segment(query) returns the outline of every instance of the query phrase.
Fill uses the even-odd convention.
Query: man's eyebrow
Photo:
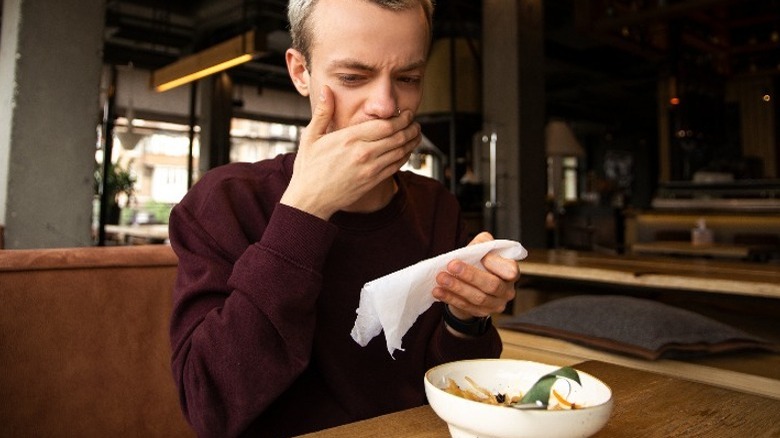
[[[368,71],[373,71],[375,68],[358,60],[352,59],[341,59],[333,62],[331,66],[338,68],[345,68],[357,70]]]
[[[406,72],[418,69],[425,67],[427,61],[423,59],[412,63],[397,70],[397,72]]]
[[[376,70],[376,67],[355,59],[343,59],[332,62],[332,65],[337,68],[346,68],[350,69],[370,72]],[[396,73],[401,72],[407,72],[424,67],[426,64],[426,60],[418,60],[395,70]]]

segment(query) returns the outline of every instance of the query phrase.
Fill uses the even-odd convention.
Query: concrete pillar
[[[545,248],[546,182],[546,159],[544,151],[544,134],[545,112],[543,22],[542,0],[484,0],[483,5],[483,93],[484,133],[488,136],[495,132],[497,141],[497,180],[496,237],[519,239],[527,248]],[[487,151],[482,151],[482,156],[487,157]]]
[[[230,159],[230,127],[233,114],[233,84],[228,74],[224,72],[201,79],[202,96],[201,101],[201,133],[199,169],[201,175],[213,168],[229,163]]]
[[[31,248],[86,246],[92,243],[91,235],[94,157],[100,113],[99,99],[105,5],[103,1],[85,0],[5,0],[3,4],[2,31],[0,38],[0,224],[5,226],[5,248]]]

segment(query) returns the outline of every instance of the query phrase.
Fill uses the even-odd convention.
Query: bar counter
[[[763,248],[755,245],[744,245],[717,243],[695,244],[688,241],[656,241],[652,242],[642,242],[631,244],[631,252],[635,254],[644,255],[679,256],[693,257],[718,258],[740,260],[747,260],[755,258],[759,258],[759,255]]]
[[[529,250],[529,257],[519,262],[520,273],[523,275],[606,284],[683,290],[695,292],[780,298],[780,266],[768,263],[729,262],[706,259],[670,258],[628,255],[617,255],[561,250],[535,250]]]

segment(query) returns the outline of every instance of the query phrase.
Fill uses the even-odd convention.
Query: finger
[[[421,130],[420,125],[416,123],[412,123],[411,125],[389,137],[384,142],[384,146],[379,147],[379,157],[386,156],[388,161],[391,165],[395,162],[400,161],[402,165],[407,161],[410,154],[418,147],[422,140]]]
[[[507,281],[515,281],[519,276],[519,270],[516,261],[504,258],[494,253],[488,253],[483,257],[481,261],[484,267],[489,271]],[[494,238],[489,232],[483,231],[473,238],[469,245],[472,245],[486,242],[494,240]]]
[[[412,153],[419,145],[422,139],[415,139],[405,146],[404,151],[402,158],[397,161],[394,166],[396,170],[400,170],[406,163],[408,163]]]
[[[450,309],[455,316],[461,319],[467,319],[471,317],[482,317],[490,315],[494,313],[500,313],[505,310],[508,300],[506,300],[482,294],[470,294],[462,295],[442,287],[436,287],[433,291],[434,298],[450,305]],[[473,299],[480,298],[475,302]]]
[[[400,116],[387,119],[372,119],[355,126],[357,136],[362,140],[368,142],[377,142],[387,140],[396,134],[405,130],[414,124],[414,114],[410,111],[406,109]]]
[[[471,266],[475,270],[453,269],[460,274],[455,275],[451,272],[445,271],[438,273],[435,279],[437,285],[434,289],[433,294],[436,299],[446,302],[467,312],[473,316],[484,316],[489,313],[502,312],[505,308],[507,303],[515,297],[516,292],[513,281],[505,281],[490,273]],[[462,263],[454,260],[455,264]]]
[[[385,178],[391,176],[403,168],[404,165],[408,163],[412,152],[414,148],[412,150],[400,149],[396,150],[393,154],[394,161],[389,162],[380,172],[381,176]],[[400,158],[395,158],[396,156],[400,156]]]
[[[318,103],[314,109],[310,123],[304,131],[302,136],[306,144],[312,143],[327,133],[328,127],[330,126],[335,109],[333,93],[328,86],[323,85],[320,90]]]
[[[483,231],[474,237],[470,243],[468,244],[469,246],[494,240],[494,237],[488,232],[487,231]]]
[[[516,281],[519,277],[519,269],[517,261],[505,258],[493,253],[489,253],[483,257],[482,262],[483,266],[490,272],[498,276],[505,281]]]
[[[411,154],[420,143],[422,139],[420,127],[418,123],[412,123],[410,126],[396,133],[390,137],[374,142],[370,142],[363,151],[367,153],[374,169],[369,171],[372,175],[376,175],[377,179],[383,179],[392,175],[401,169],[408,161]]]
[[[468,264],[458,260],[454,260],[447,264],[447,271],[440,274],[448,275],[452,277],[449,282],[452,290],[465,293],[470,289],[493,296],[498,296],[502,293],[504,285],[504,279],[490,272]]]

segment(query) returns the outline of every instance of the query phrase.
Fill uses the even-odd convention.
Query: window
[[[150,218],[156,222],[167,222],[170,209],[187,193],[190,152],[190,134],[188,125],[154,120],[133,119],[131,128],[127,119],[121,117],[117,119],[113,146],[112,161],[129,170],[136,177],[134,198],[124,201],[120,224],[134,223],[138,217]],[[279,154],[296,150],[302,126],[290,124],[242,119],[233,119],[231,126],[231,161],[253,162],[274,157]],[[193,183],[198,179],[200,140],[198,127],[196,127],[192,153]],[[102,163],[103,152],[99,147],[96,154],[97,163]]]
[[[133,119],[131,128],[127,119],[121,117],[116,120],[112,153],[112,161],[127,169],[135,178],[133,199],[122,199],[121,224],[133,223],[140,218],[156,222],[167,222],[170,208],[182,198],[187,191],[190,149],[189,126],[180,124],[151,120]],[[193,143],[193,169],[198,170],[199,146],[198,128]],[[102,164],[103,152],[100,148],[95,155],[97,163]]]
[[[179,166],[173,166],[159,165],[152,168],[151,183],[151,199],[157,202],[176,204],[187,193],[187,182],[188,170]]]
[[[230,161],[235,162],[254,162],[275,157],[280,154],[291,152],[296,150],[299,137],[302,127],[297,125],[233,118],[231,125],[231,142]]]

